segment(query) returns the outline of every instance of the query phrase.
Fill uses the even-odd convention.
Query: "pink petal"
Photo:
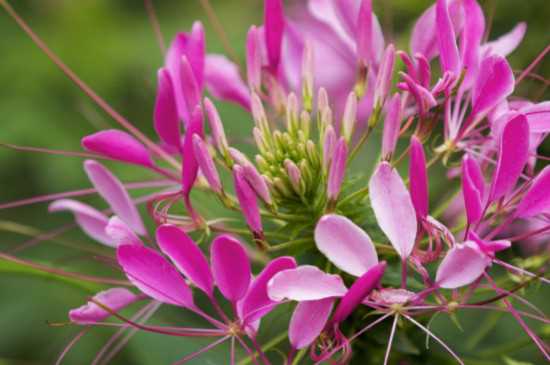
[[[132,244],[143,245],[143,242],[139,238],[126,223],[116,216],[112,216],[105,228],[105,232],[110,238],[114,244],[115,247],[125,244]]]
[[[371,268],[359,278],[354,283],[342,299],[337,307],[333,316],[333,322],[338,323],[344,321],[363,300],[379,285],[386,268],[386,262],[383,261]]]
[[[360,60],[364,62],[364,64],[376,64],[375,50],[373,48],[374,44],[373,39],[373,27],[372,4],[372,0],[362,0],[359,9],[357,20],[357,31],[356,35],[357,49],[357,54]]]
[[[228,235],[220,235],[211,243],[211,266],[215,282],[225,298],[233,302],[236,302],[245,296],[250,284],[251,276],[251,268],[247,253],[239,241]]]
[[[251,26],[248,32],[246,44],[246,54],[247,76],[248,82],[250,89],[256,90],[260,90],[261,86],[261,72],[262,62],[260,32],[256,26]]]
[[[240,105],[246,110],[250,110],[250,94],[248,88],[240,76],[238,66],[224,56],[211,54],[206,57],[205,70],[205,83],[208,90],[212,95],[221,100],[234,102]]]
[[[492,181],[490,196],[490,202],[498,199],[507,194],[515,185],[529,157],[529,126],[527,120],[524,115],[519,115],[507,123],[501,135],[499,149],[499,157]]]
[[[204,98],[204,107],[207,117],[213,142],[216,147],[222,154],[226,153],[227,149],[229,148],[222,122],[218,112],[216,108],[209,98]]]
[[[92,160],[88,160],[83,164],[88,177],[96,189],[98,193],[109,205],[114,213],[130,227],[135,232],[141,235],[145,235],[146,231],[138,211],[134,203],[126,190],[120,181],[108,170],[102,165],[96,161]]]
[[[469,87],[477,75],[480,61],[480,46],[483,35],[485,31],[485,20],[483,12],[476,0],[464,0],[463,4],[465,16],[465,23],[463,32],[461,37],[460,48],[462,63],[467,72],[463,83],[464,87]]]
[[[182,273],[195,285],[209,296],[213,296],[213,279],[208,262],[205,256],[194,241],[182,230],[176,226],[172,225],[162,225],[157,229],[156,234],[157,243],[162,252],[169,257],[181,273]]]
[[[181,61],[181,78],[180,82],[181,82],[182,95],[184,98],[186,106],[186,110],[190,113],[194,111],[196,107],[200,105],[201,95],[201,90],[189,60],[187,56],[183,55]],[[188,125],[189,121],[189,118],[193,118],[192,114],[185,121]]]
[[[206,144],[199,135],[195,134],[193,137],[193,148],[194,154],[201,171],[208,183],[211,189],[218,194],[221,194],[222,190],[221,180],[218,173],[213,159],[210,153]]]
[[[459,75],[460,73],[461,66],[458,49],[456,42],[456,38],[447,3],[447,0],[437,0],[436,7],[436,24],[438,44],[440,55],[440,60],[443,71],[450,71],[454,73],[454,75]]]
[[[462,244],[457,244],[452,248],[448,252],[440,264],[436,274],[436,284],[443,288],[450,289],[458,288],[472,283],[484,272],[488,264],[488,259],[477,247],[472,241],[467,241]]]
[[[514,78],[513,73],[506,59],[499,56],[489,56],[482,61],[479,73],[472,92],[472,109],[471,114],[476,115],[485,113],[497,105],[514,91]]]
[[[389,159],[395,149],[399,135],[401,120],[401,99],[399,93],[395,93],[393,97],[389,101],[386,108],[387,108],[386,116],[384,122],[382,142],[382,157],[385,159]]]
[[[345,175],[347,158],[348,150],[346,140],[342,136],[336,144],[333,155],[328,176],[327,189],[327,197],[329,200],[336,201],[340,192],[341,186]]]
[[[173,81],[167,69],[163,68],[158,71],[158,82],[157,95],[154,113],[154,126],[158,135],[163,142],[179,150],[181,143],[181,138],[180,125],[174,90]]]
[[[494,257],[494,253],[505,250],[511,247],[511,242],[507,240],[488,241],[481,239],[475,232],[471,231],[468,234],[468,239],[474,241],[477,245],[479,249],[489,257]]]
[[[248,322],[253,322],[261,318],[273,309],[278,303],[269,298],[267,288],[268,282],[278,273],[284,270],[297,268],[296,262],[294,258],[290,257],[280,257],[270,261],[252,283],[246,295],[243,299],[241,310],[242,314],[242,318]]]
[[[482,49],[484,53],[492,54],[497,55],[504,57],[508,56],[511,53],[517,48],[523,39],[526,32],[527,26],[526,22],[521,22],[516,25],[509,33],[505,34],[497,39],[493,41],[489,42],[484,45]]]
[[[95,240],[99,242],[112,247],[116,246],[110,236],[106,234],[105,229],[109,221],[108,217],[94,208],[78,201],[67,199],[55,200],[50,204],[48,209],[50,212],[67,211],[71,211],[74,215],[77,223],[85,233]]]
[[[410,192],[412,201],[415,209],[419,217],[425,218],[427,216],[429,208],[428,181],[426,162],[423,146],[416,136],[411,136],[409,173],[410,181]]]
[[[141,165],[147,167],[154,165],[148,150],[144,146],[128,133],[118,130],[110,129],[112,130],[104,130],[85,137],[81,140],[82,146],[87,150],[110,158],[116,160],[132,164]]]
[[[242,168],[243,174],[249,185],[263,201],[267,204],[272,204],[272,199],[270,193],[269,187],[265,179],[258,171],[255,166],[250,163],[246,163]]]
[[[285,299],[300,301],[305,301],[336,297],[341,297],[348,291],[339,275],[327,274],[314,266],[304,265],[294,269],[290,269],[279,272],[268,282],[268,294],[271,299],[275,301],[281,301]]]
[[[184,307],[192,310],[195,306],[193,301],[192,292],[183,278],[171,263],[154,250],[141,245],[120,245],[117,250],[117,256],[118,262],[131,282],[144,293],[154,299],[166,303]]]
[[[92,298],[96,301],[106,306],[113,311],[117,312],[141,298],[125,288],[111,288],[98,293]],[[88,303],[78,308],[69,311],[69,317],[71,322],[84,325],[100,322],[111,316],[112,315],[93,302],[89,301]]]
[[[482,218],[485,189],[484,179],[480,168],[477,162],[473,158],[465,154],[462,165],[462,191],[468,223],[472,224],[477,222]]]
[[[282,40],[285,26],[285,20],[282,0],[265,0],[264,17],[265,41],[270,69],[274,72],[277,70],[280,61]]]
[[[316,340],[316,338],[320,335],[326,324],[333,308],[334,298],[327,298],[319,300],[307,301],[300,302],[296,307],[291,318],[288,332],[289,340],[293,348],[300,350],[307,347]]]
[[[409,194],[401,178],[396,170],[387,162],[382,162],[378,167],[371,179],[369,183],[370,196],[371,204],[379,225],[382,230],[389,239],[395,249],[403,259],[407,258],[411,253],[415,243],[417,228],[416,214]]]
[[[332,214],[322,216],[315,228],[314,235],[317,248],[338,268],[350,274],[358,277],[362,275],[372,267],[378,263],[378,257],[374,246],[368,234],[346,217]]]
[[[255,235],[259,235],[263,230],[259,208],[255,193],[246,180],[244,174],[242,167],[235,165],[233,168],[233,176],[236,194],[245,219],[248,225]]]
[[[525,194],[516,209],[514,213],[515,216],[521,218],[527,218],[546,212],[550,211],[550,166],[546,166],[536,177],[533,181],[529,189]]]
[[[546,133],[550,132],[550,101],[535,104],[524,107],[519,111],[526,116],[529,123],[529,128],[531,133]]]
[[[193,112],[186,131],[182,151],[183,155],[182,172],[182,189],[185,195],[188,195],[192,188],[197,176],[198,170],[198,164],[194,153],[193,144],[193,135],[197,134],[198,136],[202,137],[204,136],[203,125],[203,116],[201,108],[197,106]]]

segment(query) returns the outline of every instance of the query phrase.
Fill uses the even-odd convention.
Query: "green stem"
[[[288,330],[278,335],[268,342],[261,348],[262,352],[266,353],[268,351],[272,348],[274,347],[287,338],[288,334]],[[236,365],[246,365],[251,363],[253,358],[249,357],[247,358],[242,360]]]

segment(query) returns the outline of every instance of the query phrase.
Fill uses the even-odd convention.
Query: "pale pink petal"
[[[333,154],[329,172],[328,176],[327,189],[327,198],[332,201],[336,201],[340,192],[341,186],[345,175],[348,151],[346,140],[342,136],[336,144]]]
[[[335,323],[339,323],[345,320],[362,301],[377,287],[378,287],[386,269],[386,262],[382,261],[371,268],[359,278],[354,283],[343,298],[341,300],[337,307],[333,316],[333,320]]]
[[[536,177],[533,181],[529,189],[525,194],[514,212],[514,216],[521,218],[527,218],[550,211],[550,166],[546,166]]]
[[[123,288],[111,288],[104,291],[102,291],[93,296],[94,300],[107,307],[111,310],[117,312],[141,298],[127,289]],[[88,303],[78,308],[69,311],[69,317],[71,322],[84,325],[100,322],[111,316],[111,314],[96,304],[90,301]]]
[[[105,228],[105,233],[109,236],[116,247],[123,244],[135,244],[142,245],[143,243],[130,227],[116,215],[110,218],[107,226]]]
[[[460,61],[458,49],[456,41],[456,36],[449,12],[447,0],[437,0],[436,7],[436,25],[438,44],[440,56],[440,60],[443,71],[450,71],[454,73],[454,75],[459,75],[461,67],[461,61]]]
[[[285,299],[300,301],[316,300],[334,297],[342,297],[348,291],[339,275],[327,274],[314,266],[304,265],[296,268],[282,271],[276,274],[268,283],[268,294],[271,299],[275,301],[281,301]]]
[[[409,168],[410,190],[411,198],[415,209],[419,217],[425,218],[427,216],[429,208],[428,181],[426,162],[423,146],[416,136],[411,136],[410,153],[410,164]]]
[[[203,175],[207,181],[211,189],[218,194],[221,194],[222,190],[222,186],[221,181],[212,156],[211,155],[207,145],[199,135],[195,134],[193,137],[193,148],[194,154],[201,171]]]
[[[243,299],[241,307],[242,319],[248,322],[253,322],[261,318],[273,309],[277,303],[269,298],[267,288],[268,282],[278,273],[284,270],[296,268],[296,262],[294,258],[290,257],[279,257],[269,262],[252,283],[246,295]]]
[[[224,154],[229,147],[221,119],[218,112],[216,108],[210,99],[205,97],[204,100],[204,107],[207,117],[210,128],[211,137],[214,144],[220,153]]]
[[[104,130],[82,138],[81,142],[83,147],[87,150],[113,159],[132,164],[141,165],[147,167],[154,165],[149,152],[144,146],[128,133],[118,130],[110,129],[112,130]]]
[[[262,62],[260,32],[256,26],[251,26],[248,32],[246,44],[246,56],[247,74],[248,84],[251,89],[255,90],[259,90],[261,86],[261,72]]]
[[[482,275],[489,263],[487,257],[477,248],[476,244],[467,240],[464,244],[457,244],[449,250],[447,254],[439,265],[436,276],[436,284],[443,288],[450,289],[455,289],[472,283]]]
[[[463,4],[465,16],[465,23],[463,32],[461,37],[460,48],[460,53],[463,66],[466,70],[465,78],[463,81],[463,88],[469,88],[477,75],[479,69],[480,57],[480,44],[485,31],[485,20],[483,12],[476,0],[464,0]]]
[[[161,140],[168,145],[172,146],[179,150],[181,143],[180,123],[178,113],[175,97],[173,82],[171,77],[167,69],[163,68],[158,71],[158,82],[157,95],[154,113],[154,128]]]
[[[332,214],[322,216],[315,228],[314,236],[317,248],[338,268],[354,276],[360,276],[378,263],[378,257],[374,246],[368,234],[346,217]]]
[[[84,164],[84,168],[90,180],[96,189],[98,193],[109,205],[114,213],[130,227],[135,232],[143,236],[146,232],[143,222],[135,205],[128,193],[120,181],[108,170],[102,165],[96,161],[92,160],[87,160]]]
[[[524,115],[519,115],[507,123],[501,135],[499,149],[499,157],[492,181],[490,193],[490,202],[498,199],[507,194],[516,184],[529,157],[529,126],[527,120]]]
[[[224,297],[233,302],[236,302],[245,296],[250,284],[251,276],[251,271],[250,262],[247,254],[241,243],[234,238],[228,235],[220,235],[214,239],[211,245],[211,252],[210,257],[213,276],[216,284],[224,296]]]
[[[393,153],[395,149],[399,135],[402,114],[401,111],[401,99],[399,93],[395,93],[386,106],[386,114],[384,124],[382,142],[382,158],[388,159]]]
[[[156,234],[157,243],[162,252],[169,257],[178,269],[195,285],[209,296],[213,296],[213,279],[207,259],[195,242],[182,230],[176,226],[172,225],[162,225],[157,229]]]
[[[537,104],[529,105],[520,109],[520,112],[526,116],[529,123],[529,128],[531,133],[546,133],[550,132],[550,101],[546,101]]]
[[[140,245],[120,245],[117,250],[117,256],[118,262],[131,282],[144,293],[152,298],[162,302],[179,306],[191,309],[195,307],[191,290],[188,286],[183,278],[171,263],[154,250],[150,248]]]
[[[503,35],[497,39],[493,41],[487,43],[483,46],[482,51],[484,53],[499,55],[503,57],[507,56],[515,50],[519,45],[523,39],[526,32],[527,26],[526,22],[521,22],[516,25],[511,31]]]
[[[272,204],[272,199],[270,193],[269,187],[265,179],[258,171],[255,166],[250,163],[246,163],[242,168],[243,174],[249,185],[263,201],[267,204]]]
[[[327,298],[319,300],[307,301],[300,302],[296,307],[291,318],[288,332],[289,340],[293,348],[300,350],[307,347],[316,340],[321,333],[325,326],[331,313],[335,299],[333,298]]]
[[[506,59],[499,56],[489,56],[482,61],[479,73],[472,92],[472,116],[482,114],[487,112],[491,109],[496,106],[514,91],[514,78],[513,73]]]
[[[416,214],[409,193],[397,171],[388,162],[382,162],[376,170],[369,183],[370,198],[372,207],[379,225],[382,230],[389,239],[391,243],[402,259],[407,258],[411,253],[415,243],[417,228]]]
[[[48,208],[50,212],[67,211],[71,211],[74,215],[77,223],[85,233],[95,240],[106,245],[114,247],[116,246],[112,239],[106,234],[105,229],[109,221],[108,217],[94,208],[78,201],[67,199],[60,200],[57,200],[51,203]]]
[[[223,55],[211,54],[206,57],[205,70],[205,84],[207,89],[212,95],[221,100],[234,102],[241,106],[246,110],[250,110],[250,93],[246,85],[240,76],[238,66]]]
[[[246,181],[242,167],[235,165],[233,168],[233,176],[236,194],[239,201],[242,212],[249,227],[253,232],[254,234],[259,235],[263,231],[261,218],[258,203],[256,198],[256,194],[247,181]]]

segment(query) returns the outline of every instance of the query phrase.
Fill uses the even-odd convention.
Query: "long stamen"
[[[119,124],[130,132],[138,139],[166,161],[179,170],[180,165],[176,160],[150,139],[131,123],[115,110],[103,99],[97,94],[68,67],[45,43],[28,25],[9,4],[6,0],[0,0],[0,4],[5,10],[15,21],[19,26],[56,66],[102,109]]]
[[[152,27],[158,42],[162,56],[164,56],[166,52],[166,47],[158,19],[155,10],[152,0],[144,0],[144,5]]]
[[[209,350],[221,344],[230,338],[231,336],[227,335],[227,336],[221,338],[217,340],[197,351],[192,353],[177,361],[172,364],[173,365],[180,365],[185,363],[191,360]]]
[[[399,314],[396,314],[394,318],[388,342],[388,346],[385,355],[384,361],[383,365],[387,365],[389,358],[392,346],[394,336],[396,331],[396,327],[398,322]]]
[[[546,46],[546,47],[533,61],[522,73],[515,81],[515,85],[517,85],[529,74],[530,74],[533,69],[544,59],[546,54],[550,51],[550,44]]]
[[[55,364],[56,365],[60,365],[63,360],[68,353],[84,335],[88,332],[90,328],[85,328],[76,335],[67,345],[63,350],[59,356]]]
[[[204,10],[215,31],[219,38],[224,48],[227,53],[238,66],[239,64],[239,58],[236,53],[233,49],[228,39],[225,31],[221,23],[209,1],[210,0],[200,0],[200,3]]]

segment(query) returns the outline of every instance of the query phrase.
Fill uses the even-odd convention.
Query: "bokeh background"
[[[117,110],[149,134],[153,136],[152,117],[156,84],[156,70],[162,65],[163,59],[142,0],[11,0],[12,4],[30,25],[69,66]],[[80,138],[95,131],[115,124],[54,66],[4,12],[0,10],[0,142],[55,149],[80,150]],[[48,327],[47,322],[64,322],[68,309],[80,305],[97,287],[67,280],[61,281],[17,265],[0,262],[0,364],[51,364],[68,341],[79,331],[76,327]],[[20,152],[0,146],[0,203],[33,196],[89,187],[79,158]],[[450,324],[448,319],[434,320],[433,327],[459,352],[467,354],[467,364],[503,364],[503,351],[511,358],[534,364],[542,364],[542,359],[534,349],[513,320],[489,314],[461,316],[464,333]],[[510,58],[514,69],[524,69],[550,41],[550,1],[478,0],[489,11],[494,8],[492,38],[507,32],[519,21],[528,21],[526,39]],[[45,203],[21,208],[0,211],[0,251],[13,253],[32,237],[70,223],[72,219],[68,214],[49,215]],[[107,275],[109,270],[90,259],[94,250],[103,251],[76,230],[67,232],[65,240],[33,244],[16,254],[49,265]],[[117,364],[168,364],[198,347],[201,341],[168,338],[160,336],[138,335],[123,352],[112,361]],[[222,47],[198,0],[153,0],[166,42],[178,32],[189,30],[194,20],[202,20],[206,27],[208,52],[223,52]],[[244,41],[249,24],[261,24],[263,3],[259,0],[212,0],[212,4],[222,23],[233,48],[243,59]],[[374,0],[375,8],[385,29],[400,48],[407,48],[408,35],[415,19],[431,2],[427,0]],[[67,357],[65,364],[87,364],[113,331],[93,330]],[[248,134],[253,122],[237,106],[219,105],[228,134],[239,144]],[[541,82],[525,81],[518,91],[540,100],[548,95]],[[125,181],[144,180],[143,172],[114,165],[108,165]],[[174,309],[161,309],[158,321],[180,321],[188,325],[197,319],[184,317]],[[226,353],[221,349],[197,360],[193,364],[228,364]],[[432,344],[434,356],[418,362],[428,364],[453,363]],[[540,288],[538,293],[526,295],[548,311],[548,290]],[[269,339],[284,330],[275,317],[267,321],[273,325],[265,336]],[[535,70],[547,80],[550,76],[550,57]],[[414,351],[414,344],[398,338],[402,351]],[[64,245],[76,243],[89,251],[70,249]],[[380,363],[370,359],[362,359],[361,364]],[[86,199],[100,207],[104,204],[93,199]],[[386,338],[383,326],[379,336]]]

